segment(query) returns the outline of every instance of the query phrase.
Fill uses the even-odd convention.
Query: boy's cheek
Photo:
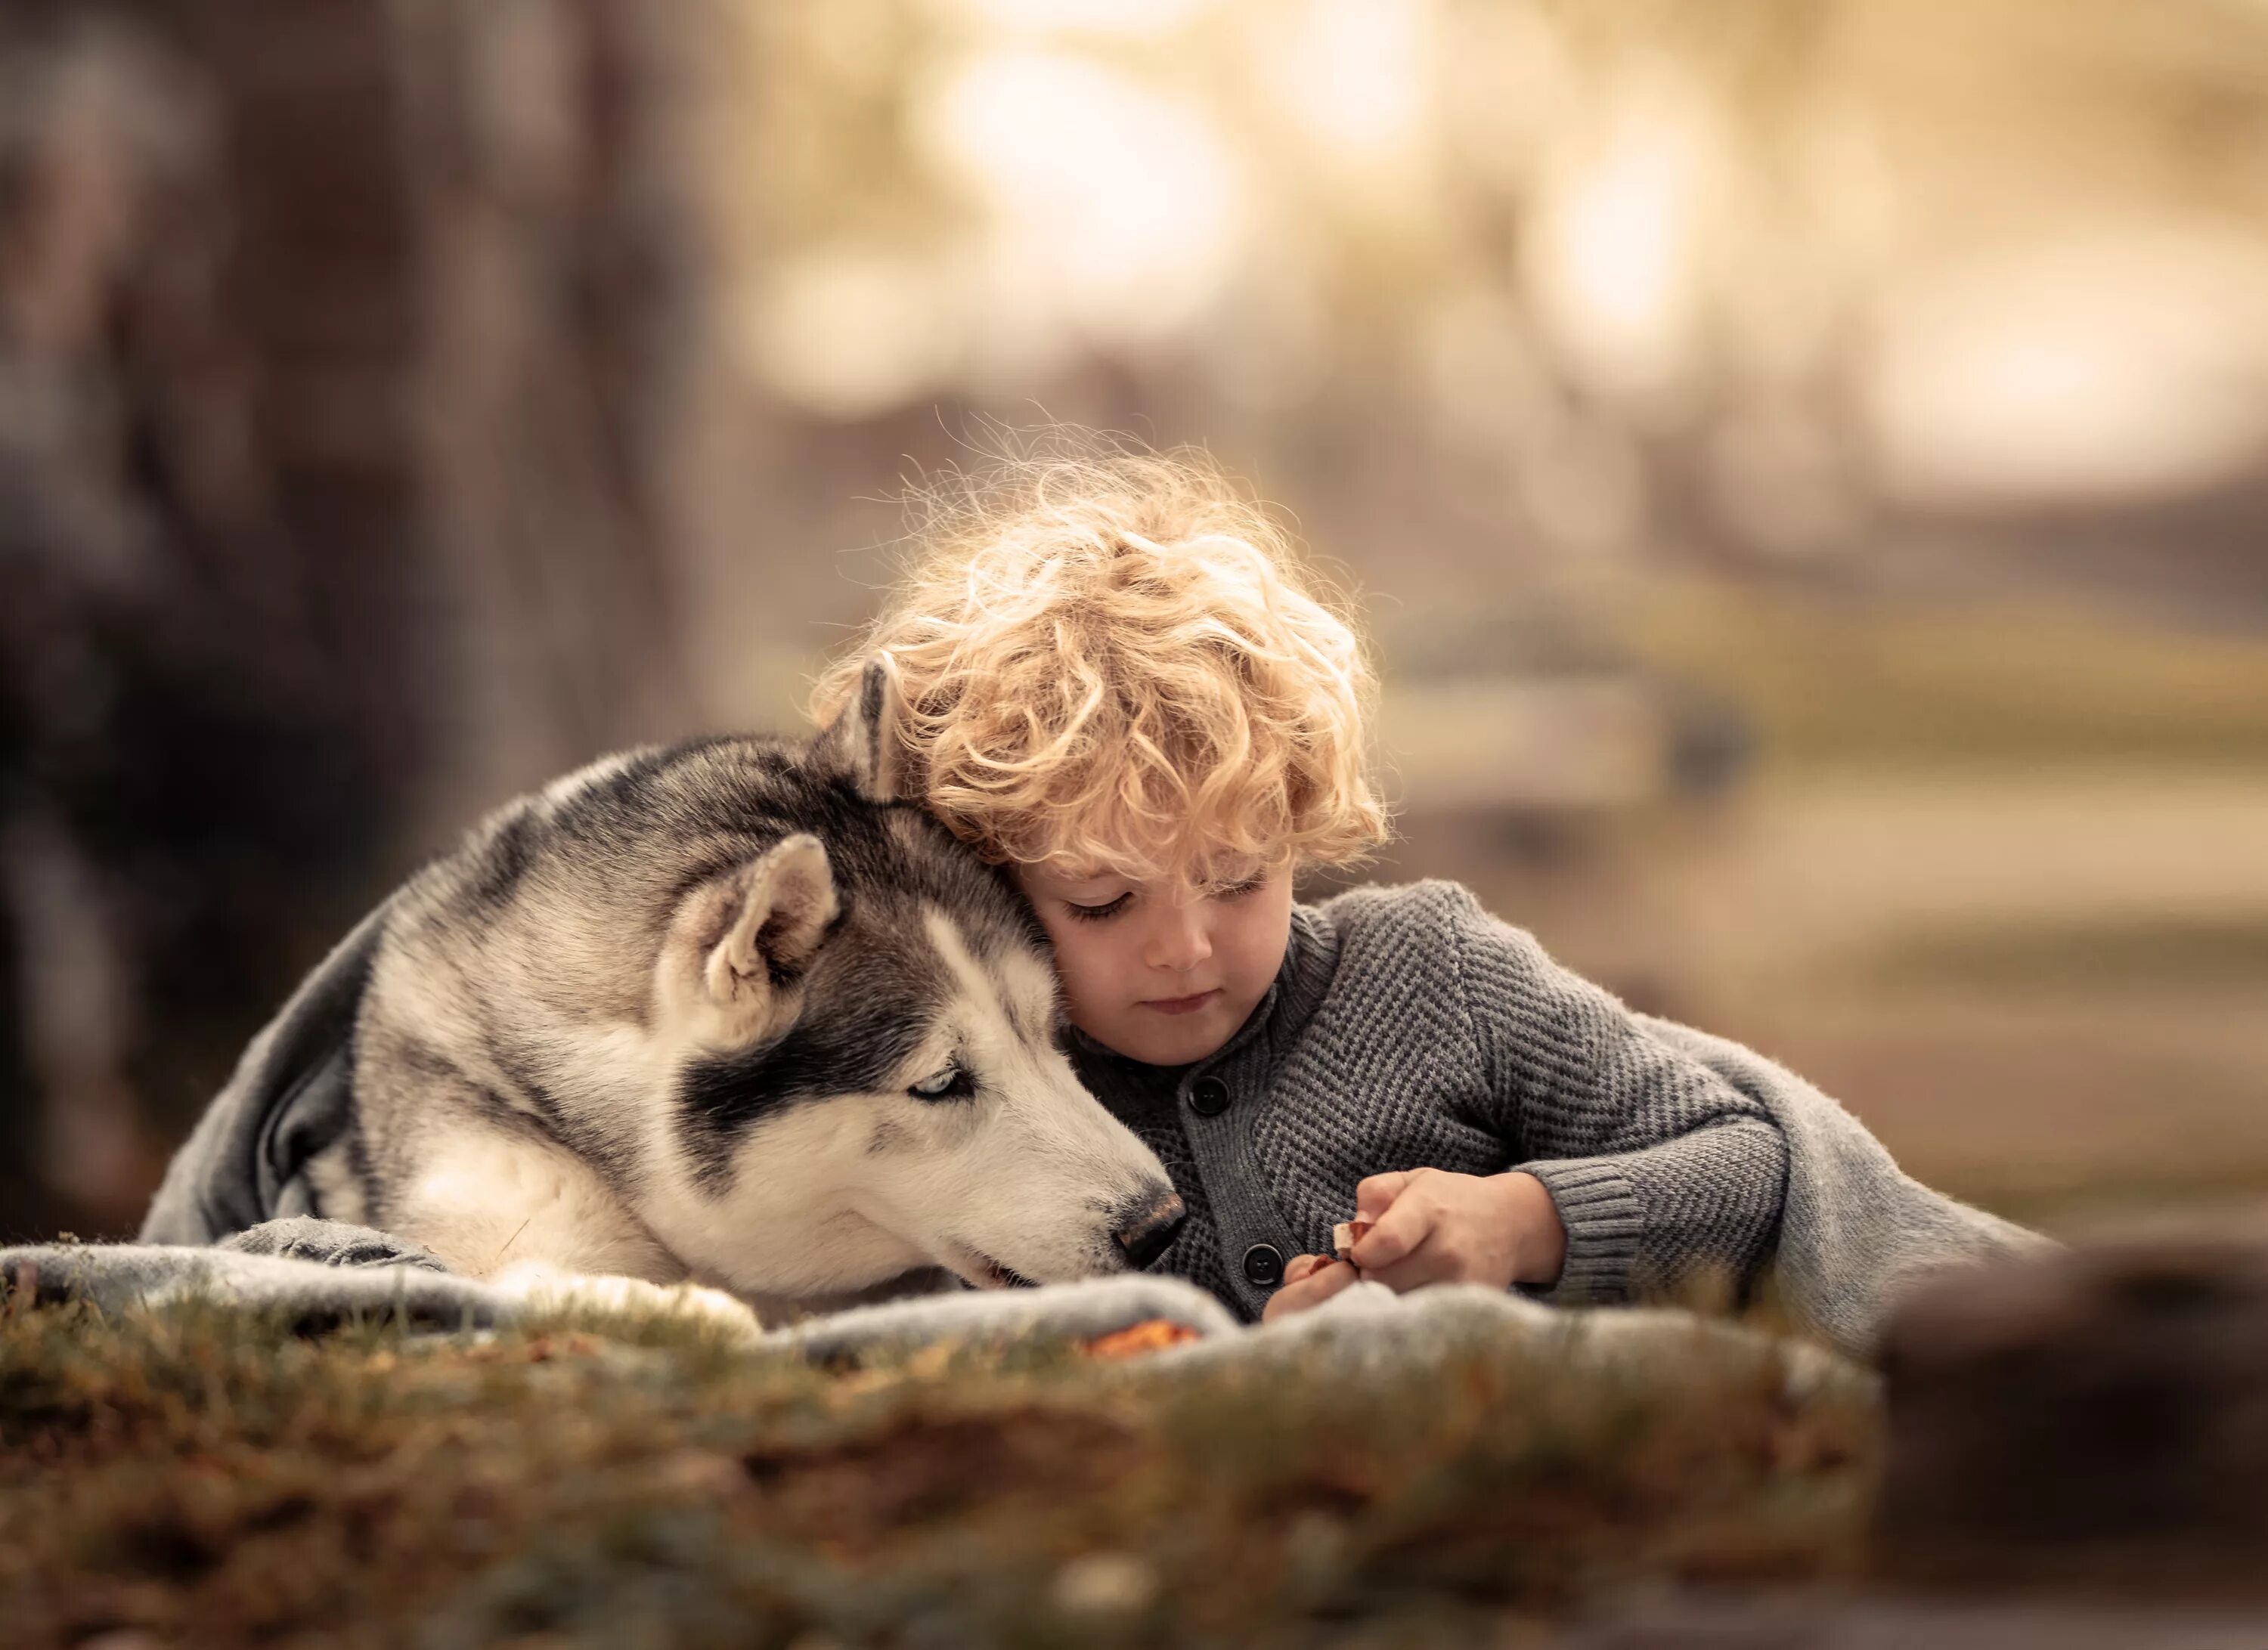
[[[1076,936],[1055,931],[1051,935],[1055,942],[1055,962],[1057,975],[1076,1018],[1082,1012],[1092,1013],[1101,1003],[1101,994],[1097,989],[1099,970],[1086,945]]]
[[[1096,968],[1091,959],[1058,951],[1057,959],[1057,975],[1063,987],[1067,1013],[1073,1026],[1109,1047],[1117,1048],[1129,1033],[1131,1007],[1130,990],[1104,969]]]

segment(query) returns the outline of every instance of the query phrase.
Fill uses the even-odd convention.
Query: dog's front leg
[[[762,1323],[752,1307],[725,1292],[686,1281],[665,1285],[636,1277],[574,1272],[531,1258],[512,1263],[490,1279],[492,1284],[544,1312],[638,1319],[684,1318],[716,1328],[735,1339],[754,1340],[764,1334]]]
[[[387,1227],[430,1249],[454,1272],[482,1279],[543,1308],[609,1315],[694,1315],[745,1338],[762,1333],[753,1309],[727,1293],[687,1282],[687,1271],[587,1163],[552,1145],[472,1126],[426,1145],[426,1168],[409,1184]]]

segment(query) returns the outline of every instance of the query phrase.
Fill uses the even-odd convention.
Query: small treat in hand
[[[1374,1223],[1358,1219],[1354,1220],[1336,1224],[1333,1229],[1333,1242],[1336,1257],[1343,1260],[1348,1259],[1351,1249],[1371,1231]]]

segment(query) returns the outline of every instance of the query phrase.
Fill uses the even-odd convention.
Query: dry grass
[[[1671,1368],[1579,1377],[1546,1346],[1480,1340],[1449,1346],[1425,1370],[1357,1384],[1298,1369],[1097,1364],[1059,1344],[983,1356],[944,1348],[873,1367],[829,1369],[725,1349],[679,1325],[626,1343],[564,1326],[482,1338],[411,1338],[381,1326],[311,1342],[210,1307],[111,1319],[66,1308],[18,1311],[0,1321],[0,1613],[9,1646],[67,1645],[123,1630],[151,1644],[1083,1644],[1511,1643],[1555,1612],[1630,1578],[1754,1581],[1847,1577],[1859,1567],[1878,1452],[1876,1410],[1863,1382],[1836,1382],[1793,1396],[1779,1351],[1700,1338]]]

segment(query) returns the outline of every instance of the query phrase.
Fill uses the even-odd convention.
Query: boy
[[[1191,1213],[1157,1268],[1194,1279],[1248,1320],[1311,1307],[1362,1277],[1403,1290],[1446,1280],[1527,1288],[1563,1303],[1622,1302],[1712,1275],[1748,1287],[1778,1244],[1784,1294],[1818,1332],[1855,1351],[1869,1342],[1896,1280],[1919,1267],[2021,1241],[2017,1230],[1916,1187],[1833,1102],[1745,1050],[1634,1014],[1448,883],[1353,891],[1314,908],[1292,902],[1296,869],[1355,860],[1387,835],[1364,744],[1374,681],[1351,627],[1329,607],[1283,529],[1203,460],[1097,447],[1006,465],[935,508],[924,555],[878,620],[816,685],[814,715],[830,718],[870,656],[886,659],[896,680],[895,735],[905,790],[1017,880],[1053,941],[1079,1076],[1164,1160]],[[1352,1210],[1373,1225],[1344,1261],[1329,1257],[1331,1229]]]

